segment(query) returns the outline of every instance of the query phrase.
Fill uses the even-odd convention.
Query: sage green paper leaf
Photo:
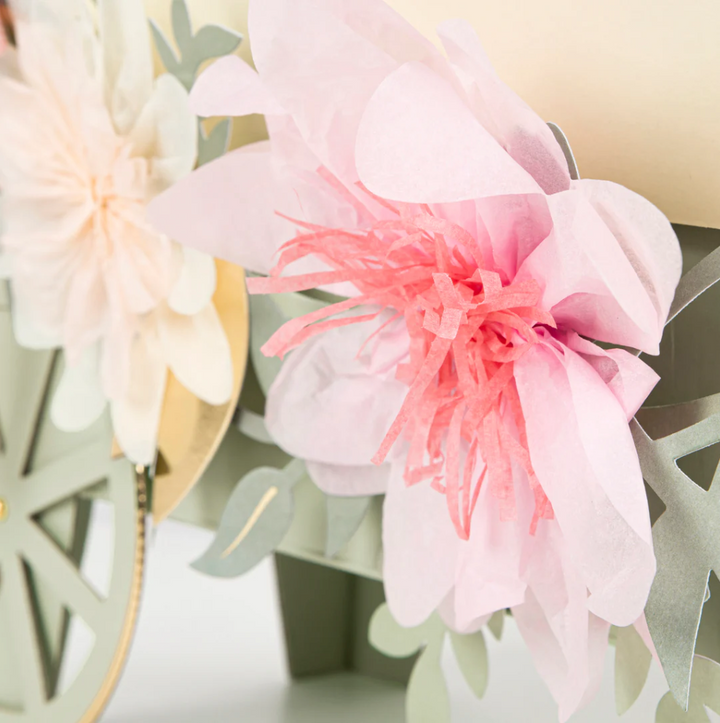
[[[294,510],[292,488],[299,477],[287,472],[296,463],[292,463],[285,470],[263,467],[251,471],[242,479],[233,492],[224,511],[215,540],[203,556],[191,565],[197,570],[216,577],[235,577],[245,573],[274,551],[284,538],[292,522]]]
[[[182,49],[190,45],[193,38],[192,27],[186,0],[173,0],[171,8],[171,16],[173,32],[178,47]]]
[[[488,655],[484,636],[481,630],[475,633],[463,635],[451,631],[450,636],[454,653],[465,680],[478,699],[483,698],[487,689],[488,679]]]
[[[441,665],[441,659],[442,644],[427,647],[421,654],[414,668],[409,681],[406,700],[406,723],[450,723],[450,702],[447,687]]]
[[[666,509],[653,526],[653,539],[658,568],[645,611],[649,629],[671,691],[682,708],[687,707],[691,681],[691,668],[711,570],[720,570],[720,466],[716,469],[710,489],[706,491],[685,475],[675,461],[720,441],[720,393],[691,402],[641,410],[631,424],[644,478],[665,504]]]
[[[204,165],[222,156],[227,150],[229,145],[231,125],[230,119],[226,118],[219,122],[207,136],[200,122],[198,126],[199,130],[198,145],[198,166]]]
[[[652,655],[639,634],[633,626],[619,628],[615,628],[615,690],[616,710],[619,717],[625,714],[635,703],[645,687],[652,659]]]
[[[701,656],[695,656],[694,660],[689,709],[685,713],[670,693],[666,694],[659,703],[656,716],[656,723],[707,723],[712,720],[707,711],[712,711],[716,714],[720,714],[720,664]]]
[[[399,625],[392,616],[387,603],[382,603],[375,612],[371,619],[369,629],[369,638],[371,645],[388,657],[399,658],[410,657],[419,651],[424,642],[421,628],[404,628]]]
[[[264,295],[251,295],[249,299],[250,303],[250,355],[258,381],[265,396],[282,366],[282,361],[276,357],[267,357],[261,352],[261,348],[268,340],[288,319],[279,309],[270,296]]]
[[[193,51],[196,59],[203,59],[201,62],[208,59],[220,57],[234,52],[238,47],[242,40],[242,36],[227,28],[217,25],[210,25],[202,26],[193,38]]]
[[[180,62],[166,37],[155,21],[151,19],[149,22],[155,45],[157,49],[164,67],[170,73],[175,75]]]
[[[350,541],[357,531],[365,516],[371,502],[372,497],[343,497],[326,495],[327,530],[325,556],[329,558],[333,557]]]
[[[504,623],[507,612],[504,610],[499,610],[492,615],[487,625],[496,640],[500,641],[502,637],[504,627]]]

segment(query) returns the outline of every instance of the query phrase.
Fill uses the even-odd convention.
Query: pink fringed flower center
[[[552,519],[552,508],[533,471],[527,441],[524,418],[514,378],[514,363],[538,340],[537,325],[556,326],[552,315],[538,307],[542,292],[535,281],[507,283],[498,272],[488,269],[475,238],[457,224],[434,216],[429,207],[395,206],[376,199],[396,214],[396,219],[374,222],[368,231],[350,231],[321,227],[294,220],[304,231],[281,248],[280,258],[270,277],[248,279],[250,293],[278,293],[303,290],[340,282],[352,282],[361,294],[286,323],[262,348],[266,356],[282,356],[315,335],[334,328],[376,319],[387,308],[396,313],[372,335],[403,316],[410,339],[408,362],[398,366],[397,375],[410,389],[373,462],[381,465],[404,429],[410,445],[404,477],[408,486],[429,480],[434,488],[446,495],[449,513],[460,538],[469,538],[472,516],[483,484],[489,484],[504,520],[516,519],[512,460],[525,469],[535,496],[535,512],[530,530],[534,532],[539,519]],[[306,256],[315,256],[334,270],[291,277],[279,277],[288,265]],[[339,315],[361,306],[380,306],[380,310],[356,316]]]

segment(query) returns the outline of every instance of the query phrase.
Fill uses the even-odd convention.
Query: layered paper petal
[[[210,404],[219,405],[228,402],[232,394],[233,376],[232,362],[229,344],[217,312],[212,304],[208,304],[204,310],[191,316],[177,314],[168,309],[161,311],[158,316],[158,328],[165,360],[175,376],[186,388],[202,400]]]
[[[357,357],[363,343],[377,327],[369,323],[341,328],[320,337],[293,353],[287,360],[269,392],[266,408],[266,425],[274,440],[291,455],[331,465],[353,466],[369,464],[399,409],[407,387],[387,373],[382,374],[373,369],[371,351]]]
[[[447,596],[455,582],[455,565],[462,543],[457,536],[442,499],[430,486],[419,484],[408,488],[403,478],[403,464],[393,464],[383,510],[384,583],[387,600],[393,616],[404,627],[414,627],[425,621]]]
[[[272,162],[268,144],[263,142],[232,152],[201,168],[152,202],[148,208],[148,219],[160,230],[177,241],[212,256],[225,259],[258,273],[268,273],[273,264],[274,253],[292,232],[292,225],[275,213],[280,210],[294,217],[301,216],[290,190],[285,187]]]
[[[355,466],[347,465],[334,465],[308,460],[306,464],[308,473],[315,484],[327,494],[339,496],[361,496],[380,495],[386,493],[391,469],[389,464],[378,466],[372,464]]]
[[[495,195],[540,193],[541,189],[530,175],[518,165],[479,122],[448,82],[421,63],[408,63],[386,78],[368,103],[357,136],[356,160],[360,179],[369,190],[381,197],[410,203],[433,203],[454,202]]]
[[[505,149],[515,161],[531,175],[548,195],[570,188],[570,178],[565,157],[547,124],[505,84],[497,76],[472,26],[464,20],[457,19],[443,22],[437,30],[450,60],[453,64],[465,89],[469,105],[481,123]]]
[[[52,399],[51,418],[54,424],[61,430],[68,432],[75,432],[85,429],[98,419],[107,406],[107,401],[103,392],[98,372],[98,349],[96,345],[87,349],[77,364],[66,366],[59,385]]]
[[[547,345],[536,345],[515,365],[515,377],[525,420],[532,464],[540,482],[552,505],[559,526],[572,559],[590,593],[587,603],[588,609],[599,617],[619,626],[631,625],[643,611],[655,572],[647,499],[636,453],[627,423],[626,413],[595,370],[577,354],[568,349],[560,351]]]
[[[202,73],[192,88],[190,100],[193,111],[201,117],[222,116],[243,116],[257,113],[269,115],[280,115],[286,112],[265,86],[256,71],[240,58],[231,55],[219,59]]]

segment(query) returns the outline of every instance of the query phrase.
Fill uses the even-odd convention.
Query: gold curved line
[[[233,542],[221,555],[221,559],[227,558],[242,542],[247,536],[272,501],[277,495],[279,491],[276,486],[272,486],[264,495],[245,526]]]

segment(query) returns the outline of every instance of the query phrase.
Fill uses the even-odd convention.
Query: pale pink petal
[[[485,258],[494,261],[495,266],[506,274],[508,279],[514,279],[518,269],[529,255],[549,236],[553,228],[553,223],[545,195],[534,194],[532,195],[513,195],[483,198],[474,201],[474,209],[476,216],[476,233]],[[467,231],[471,230],[467,225],[461,224]]]
[[[368,465],[377,451],[400,408],[407,391],[406,385],[394,379],[393,362],[387,362],[384,369],[378,369],[378,359],[372,354],[372,344],[358,357],[362,345],[378,326],[378,322],[368,322],[339,328],[320,335],[293,352],[286,360],[268,395],[265,420],[269,432],[279,446],[294,456],[334,465]],[[379,349],[390,353],[396,364],[407,352],[407,338],[389,328],[380,334]]]
[[[523,574],[523,551],[528,540],[534,504],[525,473],[516,470],[515,493],[519,519],[511,521],[501,521],[500,507],[497,499],[493,497],[489,483],[483,486],[473,515],[470,539],[460,545],[456,576],[455,600],[456,608],[456,621],[461,630],[468,627],[472,621],[500,610],[519,605],[524,601],[527,587]],[[479,462],[476,468],[481,471],[483,463]]]
[[[566,348],[562,352],[541,343],[533,347],[515,364],[515,378],[525,419],[532,465],[550,501],[570,554],[590,593],[587,604],[590,611],[615,625],[626,626],[634,622],[644,609],[655,572],[648,506],[638,460],[624,410],[597,372],[576,353]]]
[[[368,100],[381,81],[401,63],[412,59],[441,65],[446,64],[433,46],[381,0],[267,0],[250,4],[249,27],[253,45],[253,59],[264,84],[286,111],[292,115],[303,137],[323,164],[345,181],[352,183],[357,179],[354,160],[354,144],[361,115]]]
[[[470,107],[483,125],[505,149],[537,182],[546,193],[553,193],[570,188],[570,178],[566,159],[563,152],[546,123],[496,75],[472,26],[464,20],[456,19],[442,23],[437,31],[466,91]]]
[[[533,657],[535,664],[559,706],[560,722],[564,723],[571,715],[590,701],[597,692],[601,681],[610,625],[587,611],[587,591],[582,578],[564,551],[565,543],[553,522],[553,527],[545,526],[538,533],[529,562],[529,587],[526,602],[512,608],[513,616]]]
[[[390,470],[390,464],[378,466],[372,464],[355,466],[341,465],[333,465],[307,460],[306,465],[309,475],[318,487],[328,494],[339,496],[365,496],[386,494]]]
[[[592,366],[621,404],[628,420],[632,419],[637,411],[647,398],[660,379],[656,372],[636,356],[622,349],[605,349],[571,332],[563,336],[563,343],[578,353],[586,362]]]
[[[275,213],[281,211],[294,218],[301,217],[293,191],[283,184],[273,166],[267,141],[244,147],[204,166],[152,201],[148,207],[148,219],[161,231],[178,242],[218,258],[223,258],[258,273],[268,273],[274,263],[274,254],[281,245],[295,235],[295,226]]]
[[[382,83],[369,102],[358,131],[356,150],[358,172],[361,180],[370,191],[384,198],[412,203],[442,203],[509,194],[542,193],[541,189],[529,174],[519,166],[478,121],[453,87],[439,75],[420,63],[406,63]]]
[[[66,365],[60,382],[52,398],[51,419],[58,429],[68,432],[76,432],[87,428],[100,417],[106,406],[106,399],[103,393],[99,375],[99,351],[96,345],[87,348],[76,365]]]
[[[570,190],[547,197],[554,223],[554,232],[529,255],[518,271],[517,280],[534,279],[543,287],[543,307],[551,311],[558,324],[594,339],[631,347],[656,354],[663,326],[650,297],[620,244],[590,202],[579,193]]]
[[[392,467],[383,513],[384,586],[388,603],[394,618],[404,627],[414,627],[425,621],[436,609],[450,592],[455,580],[455,566],[462,542],[458,537],[447,511],[445,497],[427,484],[417,484],[407,488],[403,478],[404,463],[394,463]]]
[[[646,199],[624,187],[607,181],[583,180],[573,183],[573,188],[586,197],[613,234],[631,264],[657,311],[658,325],[661,330],[666,320],[682,270],[682,257],[677,237],[669,221],[659,209]]]
[[[227,403],[232,395],[233,377],[232,359],[228,340],[216,310],[212,304],[208,304],[205,309],[191,316],[178,314],[167,308],[161,307],[158,311],[158,327],[160,339],[167,364],[180,383],[196,396],[209,404],[218,405]]]
[[[167,376],[167,368],[162,347],[156,334],[147,331],[141,335],[137,335],[133,341],[130,354],[130,375],[128,388],[122,396],[111,401],[111,416],[115,435],[122,450],[131,461],[137,464],[148,465],[154,462],[158,429]]]
[[[219,59],[200,75],[193,86],[190,97],[191,106],[194,112],[201,117],[224,116],[243,116],[256,113],[261,114],[278,115],[286,112],[264,85],[256,71],[242,59],[233,54]]]

